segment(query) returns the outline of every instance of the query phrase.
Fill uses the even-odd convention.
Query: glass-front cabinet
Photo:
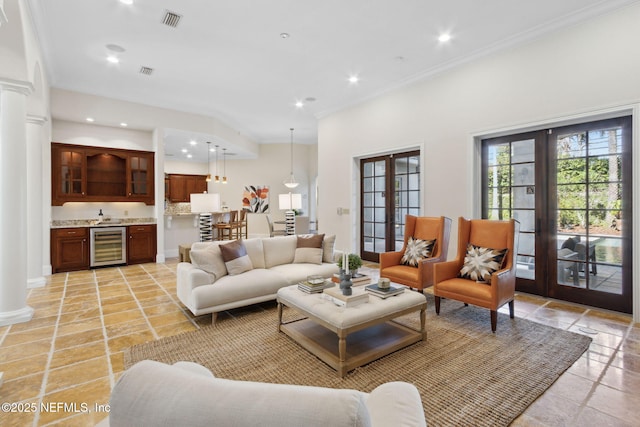
[[[107,202],[126,201],[143,202],[148,205],[154,205],[154,152],[148,152],[73,145],[68,144],[52,143],[52,206],[58,206],[71,201],[103,201]]]
[[[53,185],[54,202],[56,198],[62,198],[68,201],[82,200],[86,192],[86,180],[84,176],[85,169],[86,171],[84,150],[75,149],[67,146],[65,147],[60,147],[52,152],[52,173],[56,179],[52,179]]]
[[[128,156],[127,181],[128,190],[127,195],[128,198],[143,201],[147,204],[154,204],[153,177],[154,179],[154,160],[153,153],[149,153],[142,155],[132,155]]]

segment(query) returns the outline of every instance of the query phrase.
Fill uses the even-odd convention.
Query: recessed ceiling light
[[[131,5],[133,4],[133,0],[120,0],[120,2],[126,5]]]
[[[280,37],[284,39],[291,37],[289,36],[291,35],[285,32],[281,32],[283,33],[280,33]]]
[[[90,117],[87,117],[86,120],[88,122],[94,122],[94,118]]]
[[[438,37],[438,41],[442,43],[449,41],[451,39],[451,35],[447,33],[443,33]]]
[[[190,143],[190,145],[194,146],[198,143],[194,140],[191,140]]]
[[[108,62],[116,64],[119,63],[119,58],[113,55],[110,55],[106,58]]]
[[[301,101],[297,101],[295,104],[296,107],[298,108],[302,108],[304,105],[305,104]]]
[[[356,75],[351,75],[348,80],[350,82],[348,83],[354,84],[358,82],[359,81],[359,77]]]
[[[182,150],[181,148],[181,152],[183,153],[187,153],[188,151],[188,150],[183,148]]]
[[[192,155],[191,154],[187,154],[187,158],[192,158]]]
[[[121,121],[120,126],[125,127],[129,126],[128,125],[127,123],[123,122],[122,123]]]

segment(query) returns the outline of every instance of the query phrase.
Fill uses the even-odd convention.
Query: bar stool
[[[237,220],[238,211],[229,211],[229,218],[228,222],[219,222],[215,224],[215,229],[216,227],[217,233],[216,240],[230,240],[233,238],[234,230],[235,225],[234,224]]]
[[[235,234],[236,238],[248,238],[247,219],[247,210],[244,209],[239,211],[239,219],[232,224],[235,229]]]

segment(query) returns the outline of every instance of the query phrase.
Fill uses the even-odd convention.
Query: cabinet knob
[[[129,196],[133,195],[131,194],[133,193],[129,192]]]
[[[133,235],[132,237],[131,234],[129,238],[132,239]]]
[[[84,196],[85,194],[85,192],[80,193]]]

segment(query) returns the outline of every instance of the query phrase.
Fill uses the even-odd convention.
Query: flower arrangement
[[[353,273],[357,271],[357,269],[361,267],[362,265],[362,260],[360,256],[356,254],[350,253],[352,254],[348,254],[348,265],[349,271]],[[343,257],[340,257],[337,263],[338,266],[341,270],[343,267]]]

